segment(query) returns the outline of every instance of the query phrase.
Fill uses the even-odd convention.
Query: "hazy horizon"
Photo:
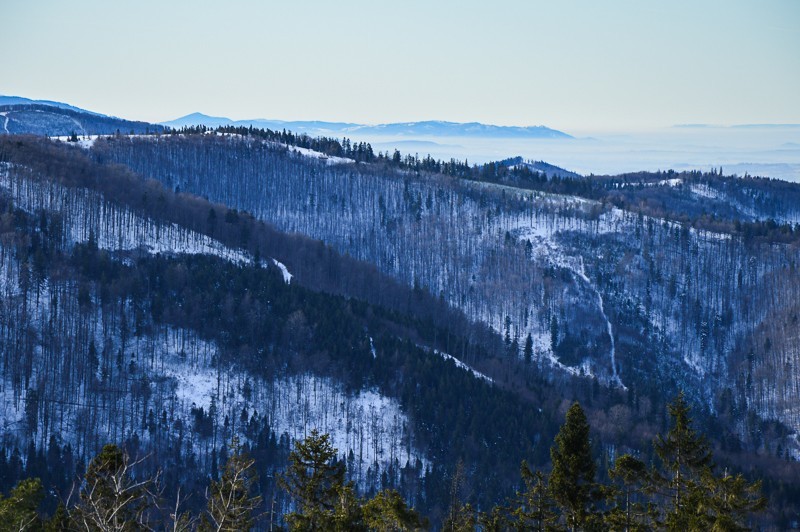
[[[623,130],[567,130],[572,139],[495,138],[484,136],[463,136],[457,137],[421,133],[412,135],[389,135],[366,131],[330,130],[309,130],[312,136],[348,137],[353,140],[371,142],[375,151],[392,151],[398,148],[402,153],[423,156],[429,155],[444,160],[454,158],[478,164],[518,156],[533,160],[541,160],[581,174],[615,174],[638,171],[723,169],[728,174],[761,176],[800,182],[800,125],[774,125],[747,127],[705,125],[677,126]]]
[[[760,176],[800,182],[800,125],[787,124],[741,127],[734,125],[692,124],[624,130],[599,129],[563,131],[575,137],[571,139],[496,138],[476,136],[417,135],[403,136],[358,132],[333,134],[337,137],[346,136],[356,141],[370,142],[376,151],[390,151],[397,149],[405,154],[428,156],[445,160],[455,158],[479,164],[519,156],[533,160],[541,160],[581,174],[617,174],[626,172],[668,170],[709,170],[722,168],[727,174]]]
[[[730,129],[754,127],[777,128],[800,128],[800,123],[783,122],[714,123],[690,122],[632,127],[597,126],[566,129],[557,128],[545,123],[498,123],[467,119],[460,121],[446,119],[434,116],[412,120],[399,119],[391,122],[361,122],[344,118],[340,120],[325,120],[317,118],[306,118],[247,115],[235,116],[220,114],[210,114],[201,109],[177,116],[167,116],[157,120],[146,120],[139,116],[125,115],[111,111],[100,113],[113,117],[129,120],[149,122],[155,124],[164,124],[199,113],[210,118],[228,119],[235,122],[246,121],[309,122],[344,123],[370,126],[394,124],[432,122],[469,123],[478,123],[503,127],[536,127],[541,126],[563,132],[577,138],[588,136],[598,133],[609,134],[620,134],[647,133],[673,129],[695,130],[700,129]],[[73,105],[86,111],[99,112],[95,108],[78,106],[71,102],[49,97],[33,98],[26,94],[0,93],[0,97],[16,97]]]
[[[434,116],[415,120],[405,120],[401,119],[390,122],[359,122],[345,118],[340,120],[322,120],[313,118],[301,119],[289,117],[258,116],[252,115],[234,116],[210,114],[200,109],[183,115],[163,119],[152,123],[163,124],[193,115],[200,114],[212,118],[229,119],[236,122],[241,121],[255,121],[259,120],[287,122],[300,122],[315,121],[331,123],[348,123],[371,126],[401,123],[441,122],[460,123],[479,123],[504,127],[532,127],[543,126],[570,134],[574,131],[581,135],[587,135],[596,132],[610,132],[617,131],[625,133],[646,132],[673,128],[682,129],[716,128],[765,127],[800,127],[800,120],[796,123],[784,122],[717,123],[690,122],[625,128],[619,128],[598,126],[591,128],[578,127],[570,130],[559,129],[543,123],[509,123],[503,124],[473,120],[454,121]],[[128,119],[137,119],[134,117],[121,117]]]
[[[11,0],[0,7],[5,23],[0,45],[6,51],[0,93],[60,101],[101,113],[153,122],[167,121],[194,112],[239,119],[261,117],[278,120],[349,121],[368,124],[437,120],[521,126],[542,125],[562,131],[639,130],[689,123],[736,124],[765,123],[800,123],[799,85],[800,1],[774,0],[765,2],[727,1],[657,3],[621,0],[601,4],[584,0],[570,3],[503,1],[489,5],[478,2],[406,2],[399,6],[365,1],[282,3],[241,0],[217,4],[201,2],[103,2],[96,0],[26,2]]]
[[[500,126],[544,126],[578,138],[570,143],[500,139],[452,140],[417,136],[413,140],[438,142],[421,153],[479,161],[522,155],[584,173],[610,173],[646,169],[727,167],[734,171],[800,181],[800,128],[735,129],[728,126],[755,124],[800,124],[800,60],[800,2],[791,0],[676,2],[662,3],[622,0],[600,3],[584,0],[567,3],[503,0],[494,3],[410,0],[399,6],[366,1],[281,3],[238,0],[223,3],[149,0],[113,3],[91,0],[70,2],[9,0],[0,6],[6,29],[0,35],[0,47],[6,51],[0,93],[61,102],[111,116],[161,124],[195,112],[237,120],[324,121],[371,125],[428,121],[475,122]],[[355,138],[414,153],[404,139],[353,134]],[[674,127],[688,124],[707,124],[711,127]]]

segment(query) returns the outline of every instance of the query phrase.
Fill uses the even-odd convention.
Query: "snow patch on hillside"
[[[215,411],[217,425],[222,426],[228,417],[246,410],[269,415],[271,428],[279,435],[285,433],[295,440],[302,439],[314,429],[331,435],[332,442],[343,458],[353,451],[359,471],[364,476],[367,468],[377,462],[384,468],[397,458],[401,464],[423,457],[410,442],[409,422],[397,400],[384,396],[374,389],[364,389],[348,393],[344,387],[331,379],[307,373],[296,375],[276,375],[270,379],[251,374],[236,366],[217,367],[215,360],[221,355],[213,343],[194,339],[190,350],[193,356],[180,356],[185,349],[185,332],[174,330],[167,335],[156,358],[162,360],[147,371],[156,379],[160,375],[175,382],[174,395],[187,413],[190,408],[202,408],[207,412]]]
[[[720,199],[723,197],[721,193],[705,184],[699,183],[691,183],[690,186],[690,191],[695,195],[699,197],[711,199]]]
[[[476,378],[484,380],[490,383],[495,382],[491,378],[480,372],[476,370],[467,364],[447,353],[434,349],[433,353],[440,356],[446,360],[452,360],[458,368],[463,369],[470,372]]]
[[[95,142],[101,135],[85,135],[78,138],[77,142],[70,142],[70,136],[63,136],[51,137],[53,139],[68,143],[68,145],[73,146],[79,147],[86,150],[92,148]]]
[[[291,145],[286,145],[290,150],[306,157],[317,159],[323,161],[328,165],[341,164],[350,164],[356,162],[352,159],[334,156],[331,156],[318,151]]]
[[[124,206],[120,206],[105,200],[100,194],[86,189],[72,189],[52,183],[41,183],[34,180],[10,176],[9,171],[0,171],[0,189],[11,197],[17,207],[31,214],[44,210],[59,213],[67,230],[66,239],[73,244],[86,242],[93,238],[100,249],[115,251],[143,250],[152,254],[204,254],[217,256],[233,262],[251,263],[251,258],[246,252],[229,248],[220,242],[205,235],[182,227],[175,223],[164,223],[138,214]]]
[[[215,441],[228,441],[234,433],[242,436],[242,413],[267,417],[268,426],[279,437],[285,433],[291,440],[301,440],[314,429],[329,434],[342,459],[350,458],[347,475],[356,480],[366,479],[368,469],[378,464],[382,471],[396,463],[428,463],[415,444],[408,419],[397,400],[383,395],[375,388],[350,391],[332,379],[311,374],[257,374],[235,365],[218,363],[223,356],[215,343],[201,339],[192,331],[169,327],[154,335],[135,336],[122,343],[121,338],[104,332],[102,319],[90,318],[95,328],[92,334],[99,350],[126,352],[125,368],[114,371],[130,371],[128,389],[110,389],[101,371],[91,377],[95,384],[81,383],[75,387],[47,397],[61,397],[47,402],[49,417],[39,416],[35,426],[29,426],[26,410],[29,389],[13,383],[6,375],[0,374],[0,435],[4,444],[14,443],[21,445],[30,433],[47,434],[57,432],[62,443],[68,443],[78,452],[97,452],[83,446],[95,441],[121,441],[136,436],[145,449],[154,437],[153,426],[142,425],[141,396],[153,397],[150,406],[161,430],[167,428],[171,438],[199,446],[208,445],[212,437],[196,425],[196,419],[213,418]],[[36,352],[32,361],[31,383],[49,383],[55,376],[47,374],[42,353]],[[37,308],[31,291],[28,309],[32,316],[40,314],[47,320],[48,308]],[[13,282],[14,273],[0,268],[5,286]],[[39,301],[50,301],[45,290]],[[91,410],[92,420],[84,419]]]
[[[276,267],[278,267],[282,274],[284,282],[290,285],[293,275],[289,272],[287,267],[276,259],[272,259],[272,261]]]

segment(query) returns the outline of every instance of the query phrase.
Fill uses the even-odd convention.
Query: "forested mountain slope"
[[[743,442],[769,452],[799,456],[795,433],[800,426],[800,371],[794,323],[800,289],[797,245],[773,240],[745,238],[734,231],[713,231],[618,208],[606,202],[457,179],[448,176],[377,164],[324,164],[272,142],[236,136],[190,135],[147,139],[128,138],[99,141],[91,151],[96,159],[117,161],[174,189],[192,192],[246,210],[284,230],[321,239],[343,253],[368,262],[410,286],[419,286],[505,337],[512,357],[549,371],[593,376],[604,383],[651,397],[682,387],[710,409],[729,413]],[[781,421],[792,436],[763,437],[756,419]],[[711,176],[682,176],[681,183],[691,190],[713,190],[717,185]],[[795,205],[783,205],[784,218],[792,220]],[[747,208],[756,209],[760,203],[755,197]],[[755,185],[769,191],[769,181]]]
[[[284,464],[292,442],[314,427],[331,433],[353,478],[365,493],[391,485],[436,521],[448,505],[452,475],[460,459],[467,465],[465,491],[477,506],[487,508],[515,490],[521,459],[546,468],[552,439],[571,400],[586,404],[599,461],[608,461],[627,448],[648,459],[651,438],[665,426],[664,405],[682,387],[700,408],[701,418],[726,463],[764,476],[776,513],[792,511],[798,419],[797,343],[792,320],[798,309],[797,248],[790,242],[697,228],[593,199],[546,190],[569,185],[530,175],[542,191],[423,171],[384,157],[357,163],[344,152],[336,158],[262,138],[233,135],[186,134],[98,138],[90,149],[29,137],[0,138],[1,258],[2,442],[0,477],[9,485],[24,475],[41,475],[59,489],[109,440],[150,456],[142,468],[160,465],[169,473],[169,485],[200,490],[226,455],[226,441],[238,433],[257,459],[266,500],[275,494],[274,475]]]
[[[27,137],[0,140],[2,212],[0,346],[2,352],[0,477],[8,486],[24,476],[39,476],[65,496],[72,476],[108,441],[123,442],[132,454],[148,455],[141,469],[164,468],[169,491],[180,485],[199,492],[225,456],[227,442],[237,433],[258,460],[264,492],[277,497],[280,510],[289,510],[275,490],[274,472],[283,467],[292,442],[314,428],[331,433],[351,476],[365,493],[389,486],[399,487],[408,499],[435,515],[447,504],[448,472],[460,458],[474,465],[469,481],[486,505],[511,491],[522,458],[544,463],[548,449],[535,443],[556,430],[558,397],[548,398],[545,412],[532,409],[523,400],[438,350],[448,348],[489,363],[493,358],[484,349],[493,337],[423,293],[397,285],[374,270],[301,237],[282,234],[245,214],[196,198],[178,195],[120,168],[91,162],[80,147]],[[350,287],[369,291],[380,306],[340,296]],[[303,288],[303,284],[322,287],[324,292]]]

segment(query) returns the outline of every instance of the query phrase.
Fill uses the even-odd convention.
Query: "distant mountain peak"
[[[194,112],[189,114],[168,122],[164,122],[160,125],[163,125],[175,128],[188,127],[204,125],[208,127],[215,127],[234,124],[234,121],[226,117],[220,117],[212,116],[199,112]]]

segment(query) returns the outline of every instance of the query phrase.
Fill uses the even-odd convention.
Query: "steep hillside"
[[[0,139],[1,258],[0,330],[2,415],[0,419],[0,478],[10,485],[24,474],[48,478],[56,490],[66,490],[71,476],[108,441],[124,443],[133,454],[149,455],[142,468],[162,467],[172,472],[166,489],[174,491],[179,485],[200,491],[224,457],[227,442],[237,433],[258,458],[265,493],[275,494],[274,473],[283,466],[292,442],[314,428],[331,433],[352,478],[365,493],[393,485],[419,506],[435,514],[447,506],[448,473],[460,458],[475,467],[469,480],[485,505],[511,491],[520,460],[546,461],[547,447],[535,444],[554,435],[559,397],[553,393],[544,414],[444,350],[449,349],[489,364],[493,358],[477,340],[490,344],[491,336],[434,300],[305,238],[277,232],[243,213],[167,190],[120,168],[91,162],[81,148],[27,137]],[[334,295],[368,290],[379,305]],[[69,466],[46,465],[45,453],[60,456]],[[308,289],[302,285],[325,286],[328,293]],[[451,327],[439,329],[429,313]],[[20,467],[5,466],[25,455]]]
[[[547,468],[550,443],[572,399],[585,404],[600,463],[629,450],[649,461],[653,436],[664,428],[664,405],[680,387],[688,391],[723,463],[766,479],[774,516],[791,517],[796,438],[798,385],[792,319],[797,299],[796,246],[778,241],[699,229],[582,197],[520,188],[416,170],[411,165],[375,156],[361,146],[335,157],[259,137],[200,133],[138,137],[115,135],[79,145],[24,136],[0,137],[0,305],[1,388],[0,477],[10,485],[23,475],[44,477],[58,492],[108,440],[122,443],[135,455],[148,456],[141,470],[159,466],[170,472],[166,489],[202,490],[227,453],[226,442],[237,433],[257,459],[265,499],[276,494],[274,480],[293,442],[315,427],[331,433],[352,478],[365,494],[392,485],[438,523],[450,500],[451,481],[460,461],[467,465],[464,488],[475,505],[486,509],[517,489],[520,461]],[[290,510],[282,495],[275,495],[279,511]],[[534,178],[544,188],[568,184]]]
[[[800,404],[796,354],[790,335],[776,334],[767,349],[750,347],[771,314],[792,317],[798,293],[798,247],[769,239],[752,240],[731,232],[695,228],[673,221],[682,211],[670,210],[666,220],[580,197],[539,192],[367,164],[326,165],[270,142],[234,136],[191,136],[150,139],[113,139],[96,143],[93,152],[99,159],[120,162],[175,189],[186,190],[243,209],[285,230],[321,239],[343,253],[368,262],[410,286],[422,288],[504,336],[513,359],[546,372],[591,376],[606,384],[653,400],[682,388],[712,412],[727,411],[743,444],[765,452],[798,455],[796,434],[800,425],[796,405]],[[754,438],[758,418],[784,423],[775,438]],[[753,186],[769,191],[771,182],[760,182]],[[714,186],[697,182],[689,191]],[[786,203],[784,210],[789,218],[794,205]],[[757,196],[749,204],[752,210],[760,201]],[[606,190],[602,181],[595,190]]]

